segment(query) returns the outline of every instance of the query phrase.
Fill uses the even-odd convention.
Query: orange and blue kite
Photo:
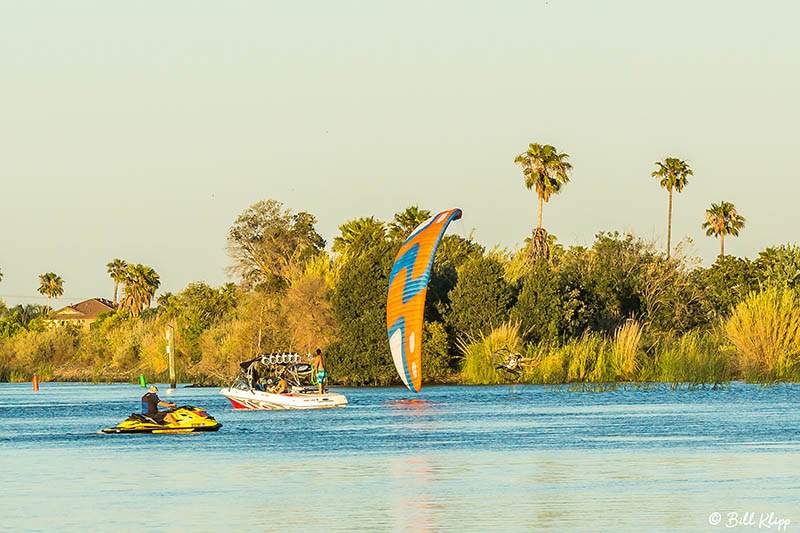
[[[389,343],[395,366],[402,380],[407,387],[415,392],[420,392],[422,379],[421,366],[421,348],[424,307],[428,284],[435,254],[444,233],[450,222],[461,218],[462,212],[457,208],[441,212],[421,224],[414,230],[401,247],[395,260],[390,276],[387,300],[387,323]]]

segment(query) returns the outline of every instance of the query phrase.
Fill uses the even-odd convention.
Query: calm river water
[[[346,409],[298,412],[234,412],[216,389],[179,388],[168,396],[160,385],[162,399],[204,407],[225,426],[217,433],[180,435],[98,435],[138,409],[143,390],[135,385],[43,384],[37,393],[27,384],[0,384],[0,530],[105,531],[429,530],[676,531],[722,531],[740,517],[736,531],[763,530],[800,531],[800,385],[781,385],[762,390],[757,386],[734,383],[724,390],[569,392],[534,386],[462,387],[426,387],[418,396],[403,389],[342,389],[351,403]]]

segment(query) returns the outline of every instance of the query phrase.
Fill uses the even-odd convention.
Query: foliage
[[[115,259],[105,265],[107,266],[107,271],[114,283],[114,291],[113,302],[116,307],[118,300],[117,298],[118,294],[118,287],[120,283],[124,282],[127,274],[127,263],[123,260],[119,259]]]
[[[445,320],[455,338],[468,338],[490,333],[492,329],[506,321],[512,301],[512,291],[504,278],[503,267],[497,259],[483,256],[475,256],[464,263],[458,270],[458,281],[448,296],[450,303],[450,311]]]
[[[660,186],[668,191],[668,220],[667,249],[666,254],[669,259],[671,252],[671,232],[672,204],[673,190],[680,193],[688,183],[688,176],[694,175],[687,162],[673,157],[668,157],[662,162],[656,162],[657,169],[651,173],[651,176],[659,179]]]
[[[539,206],[537,228],[542,228],[542,202],[548,202],[552,195],[558,193],[565,184],[569,182],[569,174],[572,169],[572,165],[568,162],[569,154],[561,153],[552,145],[541,145],[537,143],[530,143],[527,151],[520,154],[515,158],[514,162],[522,167],[525,180],[525,185],[528,190],[535,189],[539,200]]]
[[[416,205],[409,207],[405,210],[394,215],[394,220],[388,225],[388,235],[391,240],[395,241],[404,242],[414,229],[432,216],[430,210],[421,209]]]
[[[123,282],[123,297],[120,303],[120,308],[128,312],[134,316],[139,316],[143,308],[149,307],[153,297],[160,284],[160,277],[152,267],[147,266],[140,264],[130,265],[126,266]]]
[[[522,334],[526,341],[537,343],[542,340],[552,341],[558,339],[567,329],[575,309],[568,297],[562,290],[558,273],[545,260],[541,259],[535,262],[532,268],[521,280],[521,289],[515,303],[510,312],[511,320],[520,324]]]
[[[699,283],[703,283],[707,289],[705,301],[713,314],[717,316],[726,316],[736,304],[752,291],[758,288],[758,281],[756,277],[756,267],[751,261],[726,255],[718,257],[715,263],[706,269],[699,270],[695,275]]]
[[[482,256],[485,250],[482,246],[476,243],[470,238],[465,238],[455,235],[445,235],[442,239],[434,259],[429,282],[426,300],[425,319],[429,321],[443,321],[443,317],[449,314],[450,304],[449,295],[458,281],[458,269],[470,258]]]
[[[754,292],[737,305],[725,326],[729,339],[736,348],[740,369],[746,377],[761,380],[768,380],[785,378],[791,375],[800,361],[800,295],[793,289],[785,287],[771,286],[759,292]]]
[[[497,248],[488,251],[470,237],[447,235],[442,240],[432,268],[423,329],[422,356],[425,382],[502,383],[493,355],[501,346],[525,355],[521,382],[551,384],[569,382],[598,391],[620,381],[666,381],[698,386],[742,378],[761,381],[800,380],[800,297],[800,248],[791,244],[765,249],[754,262],[722,255],[710,268],[702,269],[678,247],[670,258],[656,251],[652,244],[628,234],[599,233],[591,247],[562,247],[551,236],[549,260],[536,259],[527,246],[513,251]],[[119,261],[117,272],[124,271],[122,304],[114,311],[101,315],[91,328],[53,327],[47,319],[47,306],[24,305],[0,309],[0,380],[28,380],[35,371],[43,379],[109,381],[134,380],[143,372],[149,381],[167,379],[166,327],[175,326],[178,379],[227,385],[239,368],[238,363],[265,351],[326,349],[332,381],[355,386],[399,384],[386,337],[385,306],[389,272],[401,241],[429,213],[414,206],[398,213],[389,227],[369,216],[343,225],[333,256],[322,250],[323,240],[314,238],[313,215],[292,213],[277,203],[264,203],[237,220],[236,243],[263,247],[258,258],[275,260],[250,264],[252,276],[217,288],[198,281],[178,292],[160,294],[157,308],[148,308],[161,279],[152,268]]]
[[[448,378],[453,372],[451,365],[452,361],[449,351],[449,342],[447,334],[443,324],[439,322],[425,322],[423,328],[423,340],[421,352],[422,366],[422,375],[425,382],[441,382]]]
[[[376,220],[372,217],[364,217],[349,221],[339,227],[341,234],[334,238],[332,250],[337,253],[344,255],[351,253],[360,253],[385,240],[386,236],[386,231],[384,223]]]
[[[472,338],[463,338],[458,341],[459,350],[464,358],[463,372],[465,381],[471,384],[495,384],[502,383],[506,380],[497,372],[494,360],[494,354],[502,350],[507,350],[517,354],[522,348],[522,341],[518,324],[510,323],[502,323],[485,334],[482,333]]]
[[[325,245],[325,240],[315,231],[316,217],[306,212],[293,213],[280,202],[271,199],[254,203],[238,217],[228,232],[227,249],[234,263],[229,269],[230,273],[241,278],[243,284],[248,288],[271,282],[273,278],[285,280],[308,259],[321,251]]]
[[[287,291],[282,303],[282,312],[285,317],[288,334],[290,339],[289,344],[293,349],[306,353],[312,353],[315,349],[325,347],[335,339],[337,330],[333,317],[330,300],[328,295],[329,289],[323,276],[309,272],[295,279]]]
[[[633,380],[638,373],[640,366],[640,343],[642,335],[642,327],[636,320],[630,319],[615,330],[611,345],[611,352],[613,355],[613,367],[615,371],[615,377],[620,377],[627,380]]]
[[[796,245],[786,244],[765,249],[754,262],[754,273],[758,283],[764,286],[797,287],[800,280],[800,248]]]
[[[349,385],[387,385],[396,381],[396,373],[389,349],[386,333],[386,295],[388,291],[388,279],[398,247],[380,239],[358,254],[350,255],[343,263],[337,284],[331,295],[332,313],[339,327],[339,338],[328,346],[328,363],[331,375]]]
[[[724,239],[725,235],[739,236],[739,230],[744,228],[745,222],[745,218],[739,214],[732,203],[722,201],[718,204],[712,204],[710,208],[706,210],[705,217],[705,221],[702,225],[703,229],[706,229],[706,235],[720,237],[721,241],[721,250],[720,255],[724,255]]]
[[[237,305],[235,284],[230,283],[218,288],[213,288],[202,282],[189,283],[187,288],[175,295],[171,294],[159,301],[159,313],[168,318],[175,321],[177,327],[176,339],[180,339],[180,348],[189,358],[193,362],[197,362],[202,357],[198,347],[200,336],[217,321],[231,311]]]
[[[61,277],[52,272],[48,272],[39,276],[40,284],[39,288],[36,290],[41,294],[48,296],[48,311],[50,308],[50,298],[57,298],[63,295],[63,281]]]

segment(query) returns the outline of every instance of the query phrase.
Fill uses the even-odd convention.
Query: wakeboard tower
[[[343,394],[328,391],[320,395],[315,380],[316,376],[309,361],[311,357],[308,353],[304,356],[293,352],[263,354],[251,360],[240,363],[240,371],[230,386],[219,391],[237,409],[279,410],[284,409],[318,409],[340,407],[345,407],[348,402]]]

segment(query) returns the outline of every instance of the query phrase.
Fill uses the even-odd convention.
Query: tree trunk
[[[537,229],[541,229],[542,227],[542,216],[543,204],[543,200],[542,196],[538,196],[538,212]]]
[[[48,295],[47,312],[48,316],[49,315],[50,309],[50,299],[51,297],[49,293]]]
[[[673,195],[672,189],[669,189],[668,217],[668,223],[667,246],[667,260],[670,256],[671,236],[671,222],[672,200],[672,193]]]
[[[723,257],[724,257],[724,233],[720,233],[721,243],[721,252],[720,256]]]
[[[534,262],[539,259],[549,260],[549,244],[547,238],[547,232],[542,228],[536,228],[533,232],[533,234],[530,245],[530,254],[531,258]]]
[[[115,307],[117,306],[118,286],[118,284],[119,282],[115,280],[114,285],[114,300],[113,302]]]

